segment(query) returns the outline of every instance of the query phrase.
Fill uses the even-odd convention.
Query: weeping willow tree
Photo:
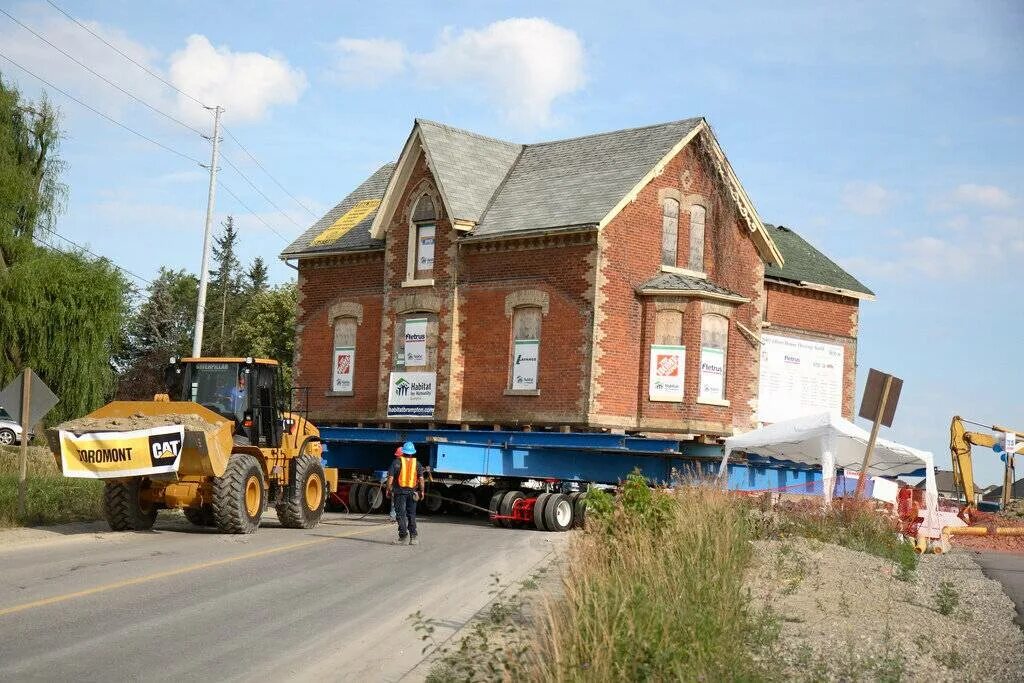
[[[30,366],[57,394],[61,401],[47,420],[51,422],[90,411],[108,399],[115,383],[112,363],[128,308],[130,284],[110,262],[80,253],[68,253],[38,244],[46,239],[63,207],[67,191],[60,178],[65,166],[57,154],[60,140],[59,114],[45,98],[37,103],[26,101],[19,92],[0,77],[0,387]]]

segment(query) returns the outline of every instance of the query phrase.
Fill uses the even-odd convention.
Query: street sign
[[[26,369],[29,376],[29,403],[28,420],[23,419],[22,412],[24,377],[20,375],[6,386],[0,393],[0,404],[11,416],[14,421],[31,425],[37,424],[60,400],[39,377],[32,370]]]
[[[883,426],[891,427],[903,383],[902,379],[870,368],[858,416],[873,421],[878,420]],[[889,384],[888,391],[883,410],[879,413],[880,402],[888,379]]]

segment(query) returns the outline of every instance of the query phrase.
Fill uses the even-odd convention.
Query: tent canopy
[[[734,451],[821,466],[826,479],[834,478],[837,468],[860,469],[869,437],[868,432],[834,413],[822,413],[797,418],[777,423],[725,439],[724,452],[720,473],[725,474],[730,455]],[[926,494],[929,509],[934,510],[937,504],[937,490],[935,484],[933,454],[884,439],[877,439],[868,474],[893,477],[925,470]]]

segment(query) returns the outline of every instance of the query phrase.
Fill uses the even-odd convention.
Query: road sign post
[[[24,519],[25,515],[27,476],[27,453],[30,425],[31,371],[27,368],[23,371],[22,388],[21,415],[21,423],[22,431],[20,439],[19,462],[18,507],[18,519]]]
[[[60,400],[30,368],[25,368],[20,378],[16,378],[0,391],[0,406],[6,407],[13,420],[21,424],[20,447],[18,459],[19,476],[17,509],[19,517],[24,517],[26,509],[27,469],[27,450],[31,426],[40,422],[43,418]]]
[[[860,498],[865,489],[867,473],[877,439],[879,428],[883,425],[891,427],[903,382],[897,377],[874,369],[870,369],[861,404],[859,416],[872,420],[872,426],[854,496],[855,500]]]

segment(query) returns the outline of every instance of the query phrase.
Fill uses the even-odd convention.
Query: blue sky
[[[54,1],[106,39],[199,100],[225,105],[227,127],[298,201],[293,201],[228,138],[223,151],[274,203],[269,203],[224,163],[222,179],[258,217],[220,190],[216,218],[233,213],[243,228],[243,256],[267,256],[276,282],[293,274],[275,258],[285,241],[299,234],[315,214],[327,209],[378,165],[396,157],[416,115],[524,143],[706,115],[763,219],[793,227],[875,290],[879,300],[862,305],[859,384],[871,366],[890,371],[906,381],[894,429],[886,435],[935,452],[940,463],[948,463],[948,422],[952,415],[1024,427],[1024,285],[1024,39],[1024,6],[1020,2],[784,3],[764,5],[644,2],[262,3],[185,1],[158,3]],[[204,170],[133,136],[53,92],[65,115],[68,205],[57,231],[147,278],[162,265],[198,269],[206,191]],[[0,52],[133,128],[189,156],[208,162],[208,145],[195,134],[130,100],[0,15]],[[7,2],[2,7],[112,81],[187,124],[209,130],[210,115],[125,60],[43,2]],[[1001,478],[997,457],[979,450],[975,457],[982,482]],[[2,59],[0,71],[35,97],[41,86]]]

